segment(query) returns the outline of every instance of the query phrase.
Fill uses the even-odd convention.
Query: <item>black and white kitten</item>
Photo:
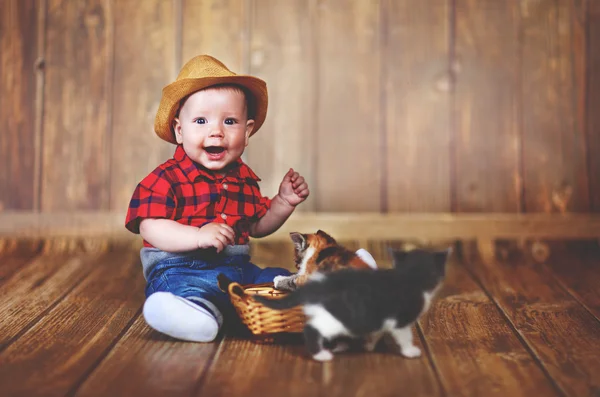
[[[365,350],[372,351],[382,336],[388,332],[398,345],[403,356],[411,358],[420,356],[421,350],[413,344],[411,327],[423,313],[427,311],[431,301],[445,277],[445,265],[451,249],[440,251],[429,251],[417,249],[410,251],[391,251],[394,265],[393,269],[368,270],[344,269],[324,275],[316,273],[308,283],[281,299],[271,299],[257,295],[252,297],[267,307],[280,310],[302,305],[307,318],[304,330],[304,335],[307,349],[315,360],[326,361],[333,359],[333,353],[324,347],[324,341],[332,341],[338,337],[365,338]]]

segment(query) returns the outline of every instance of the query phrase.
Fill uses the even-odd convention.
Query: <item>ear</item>
[[[328,243],[333,244],[337,244],[336,240],[328,234],[325,232],[321,230],[318,230],[316,234],[320,236],[325,239]]]
[[[304,235],[300,233],[296,232],[292,232],[291,231],[290,236],[295,245],[297,250],[304,250],[306,245],[306,239]]]
[[[175,134],[176,141],[179,145],[183,143],[183,139],[181,125],[179,118],[174,118],[173,121],[173,130]]]
[[[249,142],[249,139],[250,135],[254,129],[255,122],[253,121],[255,120],[249,119],[246,124],[245,137],[245,146],[247,146]]]

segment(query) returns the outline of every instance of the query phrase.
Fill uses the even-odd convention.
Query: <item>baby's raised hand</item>
[[[228,224],[213,223],[215,222],[204,225],[200,229],[199,227],[197,239],[198,247],[202,249],[203,248],[216,247],[217,252],[221,252],[226,246],[235,244],[235,232]]]
[[[279,188],[279,196],[292,206],[296,206],[305,200],[309,195],[308,185],[303,177],[297,172],[296,173],[291,167],[284,177]]]

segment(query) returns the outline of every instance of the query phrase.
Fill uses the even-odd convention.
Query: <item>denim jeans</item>
[[[210,310],[215,316],[221,326],[224,318],[227,323],[237,318],[227,293],[222,292],[218,286],[217,277],[221,272],[233,281],[242,284],[254,284],[272,282],[276,275],[291,275],[289,271],[283,268],[268,267],[263,269],[250,262],[250,255],[235,255],[231,256],[214,257],[214,260],[194,259],[183,257],[168,258],[158,263],[149,274],[145,292],[147,297],[156,292],[163,291],[188,299]]]

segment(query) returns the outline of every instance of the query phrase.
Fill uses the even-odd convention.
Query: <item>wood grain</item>
[[[157,166],[173,156],[175,146],[162,140],[155,135],[153,128],[154,120],[161,97],[163,86],[168,85],[177,73],[178,60],[174,59],[175,33],[174,3],[158,0],[150,0],[139,3],[124,1],[114,3],[114,14],[115,48],[111,128],[113,132],[111,142],[110,209],[125,213],[136,185]]]
[[[443,286],[430,309],[419,322],[432,358],[447,396],[528,396],[535,394],[550,396],[560,395],[533,358],[519,340],[501,313],[485,293],[458,262],[454,256],[447,266],[448,273]],[[483,372],[486,376],[480,377]]]
[[[170,338],[160,334],[147,326],[141,314],[94,372],[89,377],[75,393],[76,397],[109,396],[188,396],[194,391],[197,384],[216,353],[219,343],[187,343]]]
[[[385,122],[386,178],[383,183],[386,188],[387,209],[391,212],[403,211],[412,212],[442,212],[451,210],[450,128],[450,103],[453,84],[449,63],[450,51],[450,2],[436,2],[430,3],[407,0],[397,1],[387,0],[382,3],[386,29],[384,53],[384,93]]]
[[[588,29],[587,34],[588,40],[587,47],[588,51],[587,56],[587,107],[586,111],[587,119],[587,144],[588,154],[591,209],[596,212],[600,212],[600,177],[600,158],[595,154],[600,152],[600,113],[596,110],[600,108],[600,52],[596,49],[600,48],[600,2],[592,0],[588,0]]]
[[[521,178],[519,163],[520,153],[519,106],[519,77],[518,16],[515,1],[499,1],[457,0],[455,9],[456,27],[455,47],[456,57],[454,68],[457,74],[453,109],[455,121],[455,186],[456,196],[455,211],[480,212],[516,212],[520,210]]]
[[[107,210],[109,205],[110,119],[110,107],[112,76],[112,20],[111,2],[104,0],[48,0],[46,62],[46,82],[44,104],[44,129],[42,157],[42,188],[41,207],[42,211],[73,210]]]
[[[600,380],[596,375],[600,370],[600,363],[597,358],[600,341],[600,322],[563,289],[543,265],[535,264],[518,258],[484,261],[474,255],[465,263],[498,305],[545,370],[553,380],[563,395],[570,396],[593,395],[600,389]]]
[[[232,337],[226,337],[206,374],[202,383],[195,392],[194,396],[239,396],[280,395],[284,390],[286,397],[317,396],[321,389],[323,373],[323,364],[310,359],[304,356],[304,347],[301,341],[287,344],[267,345],[257,344],[251,341]],[[290,381],[301,379],[301,383],[294,387],[290,387]]]
[[[582,1],[559,0],[547,2],[522,1],[521,12],[523,35],[522,51],[523,111],[523,160],[525,199],[525,210],[529,212],[556,212],[577,211],[584,212],[589,209],[589,194],[583,113],[584,102],[580,99],[584,94],[585,87],[582,78],[585,62],[584,19]]]
[[[317,83],[318,91],[317,114],[308,116],[318,118],[317,131],[318,139],[314,148],[318,173],[314,187],[316,211],[342,212],[347,211],[379,211],[381,207],[382,174],[380,158],[382,154],[381,102],[380,97],[381,88],[380,1],[340,0],[318,1],[316,30],[319,38],[317,52]]]
[[[322,396],[346,396],[350,393],[356,396],[396,396],[400,395],[413,396],[441,396],[442,392],[438,380],[429,360],[425,354],[418,358],[408,359],[401,356],[392,344],[385,346],[383,342],[374,353],[361,352],[336,354],[331,362],[323,365]],[[414,343],[420,347],[417,336]]]
[[[315,186],[316,180],[314,154],[316,147],[316,87],[316,37],[314,29],[316,1],[294,0],[290,1],[264,0],[256,0],[251,2],[250,16],[252,29],[250,38],[250,73],[266,80],[269,93],[269,109],[267,119],[260,131],[252,137],[246,151],[249,164],[262,179],[261,186],[261,194],[271,197],[277,194],[279,185],[290,167],[305,177],[310,188]],[[315,189],[312,193],[306,201],[296,209],[299,211],[315,210]]]
[[[101,263],[101,255],[82,256],[56,255],[49,254],[39,256],[18,271],[15,276],[3,283],[0,289],[0,337],[0,350],[5,349],[14,339],[18,335],[37,323],[43,315],[66,295],[89,274],[89,266]]]
[[[272,395],[313,396],[354,395],[469,396],[492,395],[595,396],[600,388],[597,380],[600,328],[600,323],[593,313],[598,304],[597,284],[598,246],[576,242],[564,244],[564,253],[551,241],[549,259],[545,264],[534,265],[515,251],[500,255],[501,260],[481,261],[469,244],[464,245],[466,268],[455,262],[459,257],[453,255],[446,282],[419,325],[425,356],[414,360],[404,359],[381,347],[372,355],[358,352],[338,354],[331,363],[317,363],[307,356],[301,338],[290,338],[275,345],[261,345],[239,336],[229,335],[219,343],[199,344],[177,341],[158,334],[145,324],[140,312],[144,283],[140,270],[138,249],[114,250],[104,256],[73,251],[62,255],[41,255],[23,267],[0,288],[0,337],[10,333],[13,320],[18,325],[27,314],[36,318],[0,349],[0,379],[3,396],[66,395],[89,396],[174,395],[259,396]],[[6,243],[1,262],[20,255],[20,243]],[[44,302],[51,290],[63,293],[52,302]],[[82,282],[72,279],[77,270],[84,278]],[[591,248],[587,253],[578,248]]]
[[[0,380],[7,395],[65,395],[80,383],[106,354],[140,311],[143,300],[143,277],[140,270],[139,253],[134,251],[124,252],[115,251],[105,257],[101,265],[93,262],[87,261],[82,257],[75,259],[83,270],[91,274],[34,326],[0,354]],[[44,284],[60,286],[50,279]]]
[[[38,55],[38,13],[41,1],[35,0],[5,0],[0,3],[0,132],[0,210],[34,210],[38,191],[36,184],[36,169],[38,162],[35,140],[37,118],[36,109],[36,74],[41,72],[36,69],[36,59]]]
[[[10,249],[2,250],[0,248],[0,287],[12,276],[19,271],[36,257],[40,254],[41,247],[42,245],[40,240],[21,241],[14,241],[15,246]]]
[[[600,249],[596,243],[588,241],[578,242],[563,242],[552,244],[551,249],[552,254],[546,263],[563,287],[572,295],[598,319],[600,320],[600,281]]]
[[[183,0],[181,20],[181,43],[175,43],[181,46],[182,59],[178,61],[182,65],[195,56],[202,54],[207,54],[217,58],[222,62],[232,71],[238,74],[248,73],[247,56],[247,44],[249,40],[247,20],[248,16],[245,6],[247,2],[243,0],[209,0],[205,1]]]
[[[260,241],[290,241],[289,233],[294,231],[313,232],[320,227],[341,241],[356,240],[400,240],[404,239],[419,240],[541,238],[555,238],[570,239],[593,238],[600,236],[600,214],[544,214],[540,213],[526,214],[490,213],[401,213],[391,214],[369,213],[306,213],[294,213],[285,224],[274,234],[260,239]],[[123,229],[123,214],[110,212],[56,212],[45,214],[36,214],[16,212],[0,213],[0,236],[14,238],[31,237],[43,237],[108,238],[120,240],[134,239],[138,240],[139,236],[134,235]]]

